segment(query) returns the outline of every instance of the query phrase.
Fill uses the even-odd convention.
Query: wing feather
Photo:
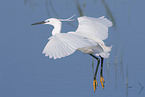
[[[108,38],[108,27],[111,27],[112,26],[112,22],[106,18],[104,18],[104,16],[98,18],[94,18],[85,16],[81,17],[79,17],[78,20],[79,24],[77,30],[75,31],[85,37],[92,39],[96,39],[97,38],[101,40],[104,40]]]
[[[86,38],[83,37],[79,35],[76,34],[78,33],[71,32],[69,33],[59,33],[54,35],[49,38],[49,42],[46,45],[42,53],[46,55],[44,56],[49,56],[51,58],[55,58],[53,59],[64,57],[69,55],[75,52],[76,50],[76,49],[85,47],[90,46],[96,46],[97,44],[93,42],[92,42]]]

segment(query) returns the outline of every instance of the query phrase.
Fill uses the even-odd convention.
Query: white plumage
[[[108,38],[108,27],[111,27],[112,26],[112,22],[110,21],[106,18],[103,17],[105,16],[103,16],[99,18],[95,18],[84,16],[83,17],[79,17],[78,19],[79,23],[78,27],[76,31],[78,33],[85,37],[96,40],[97,39],[104,40]]]
[[[100,77],[100,81],[103,89],[104,87],[103,68],[103,62],[104,58],[108,58],[109,57],[112,46],[111,47],[107,47],[103,41],[104,40],[108,38],[108,27],[111,27],[113,23],[103,16],[104,17],[95,18],[84,16],[82,17],[77,18],[79,23],[78,26],[77,30],[73,32],[63,33],[59,33],[61,32],[61,28],[62,22],[60,21],[70,21],[71,18],[65,19],[61,19],[51,18],[46,20],[42,22],[32,24],[32,25],[41,24],[49,24],[53,26],[54,26],[54,28],[52,32],[52,36],[50,37],[48,42],[45,47],[42,53],[46,55],[44,56],[49,56],[49,58],[53,58],[55,59],[67,56],[73,53],[77,50],[78,50],[84,53],[89,54],[98,61],[94,75],[94,79],[93,84],[94,91],[96,90],[97,82],[96,77],[98,69],[100,63],[100,59],[101,59],[101,66]],[[99,59],[98,57],[95,56],[99,56],[101,58]]]
[[[90,46],[96,46],[96,44],[83,37],[82,37],[74,32],[70,33],[59,33],[54,35],[49,38],[49,42],[46,45],[43,51],[43,54],[44,52],[45,56],[49,56],[49,58],[55,57],[54,58],[54,59],[64,57],[69,55],[75,52],[76,49]]]
[[[82,17],[77,18],[79,23],[77,30],[73,32],[64,33],[60,33],[61,31],[61,24],[62,19],[51,18],[46,20],[42,22],[41,23],[45,24],[49,24],[54,26],[54,28],[52,32],[52,36],[50,37],[48,42],[45,47],[42,53],[46,55],[44,56],[49,56],[49,58],[55,58],[53,59],[64,57],[69,55],[73,53],[77,50],[78,50],[84,53],[90,54],[94,54],[98,56],[100,55],[100,56],[104,58],[108,58],[111,50],[111,47],[107,47],[103,41],[104,40],[108,38],[108,27],[111,27],[113,23],[103,16],[104,17],[95,18],[84,16]],[[39,24],[41,24],[40,23],[36,23],[32,25]]]

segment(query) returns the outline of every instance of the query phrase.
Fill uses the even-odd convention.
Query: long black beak
[[[43,21],[41,22],[30,24],[33,25],[42,24],[47,23]]]

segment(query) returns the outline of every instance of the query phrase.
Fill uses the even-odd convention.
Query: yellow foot
[[[94,78],[93,84],[94,92],[95,92],[97,84],[97,80],[95,79]]]
[[[100,75],[100,80],[103,90],[104,88],[104,82],[105,82],[103,77],[101,76]]]

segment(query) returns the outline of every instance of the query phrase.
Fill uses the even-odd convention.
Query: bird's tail
[[[98,54],[95,55],[99,56],[99,55],[104,58],[109,58],[110,52],[112,48],[112,46],[108,47],[105,45],[101,46],[100,44],[101,48],[102,46],[103,52],[101,52]]]

